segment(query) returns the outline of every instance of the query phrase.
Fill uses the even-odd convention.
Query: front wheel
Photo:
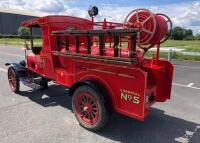
[[[106,124],[109,116],[108,109],[106,109],[106,104],[101,92],[95,90],[89,86],[85,85],[78,88],[77,89],[73,95],[72,102],[72,104],[73,110],[77,119],[81,126],[89,130],[94,131],[98,130],[104,127]]]
[[[14,67],[9,67],[8,70],[8,74],[7,72],[8,76],[8,81],[11,89],[14,93],[18,93],[19,91],[20,83],[19,82],[19,78],[16,72],[13,68]]]

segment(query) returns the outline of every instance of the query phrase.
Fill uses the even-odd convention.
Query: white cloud
[[[147,7],[146,8],[156,13],[162,13],[168,15],[171,19],[173,23],[173,26],[179,26],[192,29],[195,34],[198,33],[200,33],[200,1],[197,1],[193,2],[183,3],[167,5],[163,6],[159,6]],[[132,10],[137,8],[139,7],[117,7],[113,6],[115,7],[105,7],[100,10],[100,17],[107,17],[109,20],[117,22],[123,22],[124,19],[127,14]]]
[[[65,10],[61,12],[60,12],[56,14],[62,15],[66,15],[79,17],[84,18],[89,18],[87,10],[85,10],[75,7],[68,7],[66,4],[65,6]]]
[[[170,5],[157,7],[152,8],[152,10],[157,12],[161,12],[168,15],[172,19],[174,27],[175,26],[181,26],[181,27],[193,29],[193,31],[196,35],[196,33],[200,33],[200,1],[194,1],[196,2],[185,3],[181,3],[177,5],[177,4]]]
[[[125,16],[132,10],[136,8],[132,7],[117,7],[105,6],[107,7],[102,7],[102,9],[100,9],[99,18],[100,19],[105,17],[109,21],[119,22],[123,22],[125,18]]]
[[[29,10],[33,10],[45,12],[52,13],[57,13],[62,12],[66,10],[65,6],[64,6],[67,1],[70,1],[68,0],[1,0],[0,3],[1,7],[6,8],[23,9]]]
[[[72,1],[73,0],[1,0],[0,3],[0,7],[8,8],[23,9],[37,11],[44,12],[50,14],[58,14],[75,16],[85,18],[89,18],[87,11],[87,9],[83,9],[78,7],[69,7],[67,2]],[[163,13],[167,15],[172,19],[174,26],[179,26],[193,29],[194,33],[200,33],[200,0],[193,2],[175,4],[159,6],[147,7],[149,9],[155,12],[162,13]],[[103,5],[103,3],[99,9],[99,14],[96,19],[101,21],[106,17],[108,21],[121,22],[123,22],[125,17],[130,11],[139,7],[134,6],[124,7],[119,7],[118,5],[114,4],[109,4]]]

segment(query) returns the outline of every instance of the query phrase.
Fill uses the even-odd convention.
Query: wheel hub
[[[136,22],[134,25],[134,27],[140,30],[144,27],[143,26],[141,22]]]
[[[91,125],[95,124],[98,121],[99,117],[99,111],[97,103],[94,97],[88,93],[84,92],[85,93],[81,93],[77,96],[77,100],[78,102],[74,105],[76,105],[77,113],[78,116],[80,120],[86,124]]]
[[[84,109],[83,107],[83,111],[88,112],[86,113],[91,113],[92,111],[91,105],[89,104],[85,104]]]

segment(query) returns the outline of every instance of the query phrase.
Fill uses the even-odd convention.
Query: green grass
[[[193,40],[189,41],[185,40],[169,40],[167,41],[160,46],[163,47],[174,47],[182,49],[185,49],[185,51],[198,52],[200,52],[200,40]]]
[[[0,38],[0,44],[9,45],[20,45],[18,46],[23,45],[24,45],[24,43],[25,39],[15,38]],[[34,39],[34,45],[38,45],[36,46],[42,45],[42,39]],[[30,44],[30,41],[27,41],[28,44]]]
[[[196,56],[186,55],[180,54],[182,53],[173,52],[172,57],[172,59],[181,60],[187,60],[196,61],[200,61],[200,56]],[[151,58],[156,55],[156,52],[152,51],[150,51],[146,53],[145,57]],[[160,58],[167,59],[168,57],[168,53],[166,52],[160,52]]]

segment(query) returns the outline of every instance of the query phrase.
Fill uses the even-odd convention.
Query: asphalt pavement
[[[116,143],[120,142],[125,143],[200,143],[200,62],[184,62],[178,61],[174,62],[175,72],[173,83],[172,98],[164,103],[157,103],[151,108],[150,115],[145,122],[142,122],[114,113],[107,126],[103,130],[94,133],[86,130],[79,126],[71,109],[71,97],[67,96],[69,91],[63,87],[56,85],[51,85],[48,91],[34,91],[22,85],[21,88],[22,92],[18,95],[11,92],[8,84],[6,70],[8,69],[3,65],[7,62],[17,62],[24,59],[24,51],[20,49],[20,47],[0,45],[0,143],[85,143]]]

